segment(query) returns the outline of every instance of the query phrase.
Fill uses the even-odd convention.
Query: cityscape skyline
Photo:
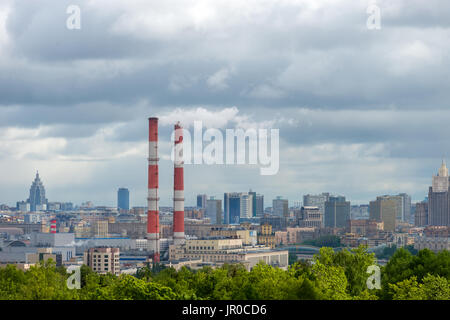
[[[351,301],[352,308],[362,301],[450,300],[450,176],[446,161],[450,161],[450,43],[449,0],[247,0],[135,0],[127,1],[91,0],[0,0],[0,300],[118,300],[173,300],[173,306],[151,307],[150,316],[161,310],[166,317],[185,318],[207,317],[282,318],[280,311],[298,314],[297,300]]]
[[[129,207],[145,207],[144,201],[137,204],[132,201],[130,195],[134,192],[129,188],[124,188],[122,184],[117,184],[121,186],[113,190],[114,198],[107,202],[99,202],[94,199],[85,198],[78,201],[74,201],[69,198],[61,200],[62,199],[52,199],[48,202],[70,202],[76,205],[80,205],[89,201],[98,206],[118,207],[117,192],[121,190],[126,190],[128,193],[127,198],[128,196]],[[281,198],[286,198],[289,202],[289,207],[293,207],[295,203],[302,199],[301,202],[304,203],[304,197],[312,194],[317,195],[327,192],[336,196],[343,196],[349,200],[352,205],[367,205],[377,197],[381,195],[388,195],[401,194],[401,192],[381,193],[376,194],[366,202],[363,201],[359,202],[354,201],[347,195],[337,192],[331,192],[327,189],[322,191],[313,193],[314,192],[307,192],[301,193],[297,198],[284,195]],[[211,197],[221,199],[224,193],[231,192],[251,192],[252,188],[250,187],[247,191],[243,190],[226,191],[216,194],[207,193],[203,194],[197,192],[188,193],[186,198],[188,199],[187,204],[188,207],[195,207],[198,203],[198,196],[202,195],[206,195],[208,200]],[[0,198],[0,204],[4,204],[14,208],[17,202],[23,201],[19,199],[13,200],[11,204],[1,200]],[[411,198],[412,203],[420,202],[428,197],[428,191],[425,191],[423,197],[418,199]],[[43,183],[40,178],[39,172],[37,169],[35,181],[31,183],[33,188],[37,181],[42,186]],[[166,207],[171,207],[173,204],[172,199],[168,200],[167,205],[164,201],[162,196],[161,206]],[[263,194],[261,194],[271,201],[277,199],[281,196],[277,194],[272,197],[268,197]],[[432,177],[442,169],[440,168],[433,173]],[[446,164],[446,160],[442,159],[442,165]],[[426,188],[427,189],[431,186],[431,182]],[[271,206],[265,206],[266,208]],[[406,192],[406,194],[411,195]]]

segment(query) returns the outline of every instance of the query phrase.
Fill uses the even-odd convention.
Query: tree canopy
[[[369,276],[367,272],[368,267],[376,264],[375,254],[368,252],[366,247],[361,247],[350,250],[345,249],[335,252],[332,248],[322,247],[310,262],[299,261],[292,264],[285,270],[261,263],[248,272],[242,264],[226,264],[218,268],[204,267],[196,271],[183,267],[177,271],[173,268],[166,268],[160,265],[139,269],[135,276],[124,274],[117,276],[111,274],[101,275],[94,272],[87,266],[81,266],[81,289],[70,290],[65,283],[69,276],[64,267],[57,267],[51,260],[34,266],[23,272],[12,265],[0,268],[0,300],[14,299],[21,300],[72,299],[85,300],[173,300],[195,299],[204,300],[302,300],[313,299],[350,300],[389,299],[446,300],[450,299],[450,255],[448,251],[436,253],[429,250],[423,250],[414,255],[410,251],[403,249],[396,250],[385,267],[381,267],[381,289],[369,290],[366,283]]]

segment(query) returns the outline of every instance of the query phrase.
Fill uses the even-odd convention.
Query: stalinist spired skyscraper
[[[429,205],[428,224],[436,226],[450,226],[450,179],[448,173],[448,169],[444,161],[443,161],[437,175],[432,177],[432,185],[429,189]]]
[[[45,189],[40,179],[39,174],[37,171],[35,179],[32,184],[30,190],[30,196],[28,200],[30,204],[30,211],[35,212],[33,211],[46,210],[48,200],[45,197]]]

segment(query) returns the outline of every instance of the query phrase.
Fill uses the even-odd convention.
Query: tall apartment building
[[[241,196],[241,204],[240,218],[249,218],[253,217],[253,195],[249,193],[242,193]]]
[[[433,176],[432,181],[432,185],[429,189],[428,202],[428,225],[433,226],[450,226],[450,179],[448,174],[448,170],[444,161],[443,161],[437,175]]]
[[[222,201],[217,199],[214,199],[214,197],[209,197],[211,198],[207,200],[206,211],[206,216],[211,219],[210,220],[211,224],[221,224],[223,223],[222,212]]]
[[[325,203],[325,208],[324,223],[325,227],[336,228],[344,228],[348,225],[348,220],[350,220],[350,202],[346,201],[345,197],[341,196],[330,196],[328,200]]]
[[[90,248],[84,252],[84,264],[90,267],[94,271],[101,274],[105,274],[110,273],[116,275],[120,275],[120,264],[119,260],[120,254],[120,249],[118,248],[96,247],[98,248]]]
[[[318,207],[323,216],[325,212],[325,202],[328,201],[330,193],[323,193],[319,195],[314,195],[308,194],[303,196],[303,206],[306,207]]]
[[[396,227],[396,222],[398,214],[398,201],[389,197],[379,197],[374,201],[370,201],[369,207],[370,219],[378,221],[383,222],[385,231],[389,231],[394,232]]]
[[[283,199],[281,198],[283,197],[279,196],[275,199],[273,199],[273,204],[272,206],[273,210],[273,214],[277,216],[285,217],[289,216],[289,212],[288,199]]]

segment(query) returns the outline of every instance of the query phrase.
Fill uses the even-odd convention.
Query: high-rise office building
[[[224,193],[224,223],[227,224],[239,224],[240,218],[240,202],[241,202],[239,193]]]
[[[428,200],[428,225],[433,226],[450,226],[450,179],[448,174],[448,170],[444,161],[443,161],[437,175],[433,176],[432,181],[432,185],[429,189]]]
[[[201,194],[197,195],[197,208],[204,209],[206,209],[207,205],[207,195],[205,194]]]
[[[426,202],[419,202],[421,203],[416,203],[415,216],[414,214],[415,221],[414,225],[418,227],[423,227],[428,225],[428,203]]]
[[[396,210],[395,208],[396,214],[396,220],[399,221],[405,221],[404,216],[404,200],[402,196],[398,195],[384,195],[380,196],[376,197],[378,198],[388,200],[392,200],[395,202]]]
[[[288,203],[288,199],[282,199],[282,197],[281,196],[277,196],[277,198],[272,200],[274,201],[272,203],[273,213],[274,215],[282,217],[286,217],[289,216],[289,210]]]
[[[117,198],[117,206],[119,210],[129,210],[129,190],[126,188],[120,188],[118,189]]]
[[[241,193],[241,203],[240,218],[248,219],[249,218],[253,217],[253,195],[250,193]]]
[[[345,228],[348,224],[348,220],[350,220],[350,202],[346,201],[345,197],[341,196],[330,196],[328,200],[325,203],[325,208],[324,223],[325,227],[336,228]]]
[[[396,227],[396,223],[398,214],[398,201],[395,199],[383,196],[378,197],[375,201],[370,201],[369,207],[370,219],[385,223],[384,224],[384,230],[394,232]]]
[[[40,179],[39,174],[37,171],[35,179],[32,184],[30,190],[30,195],[28,201],[30,205],[30,211],[34,212],[35,211],[40,211],[42,210],[44,211],[48,208],[46,208],[48,201],[45,197],[45,189],[43,184],[41,180]]]
[[[239,224],[241,218],[247,219],[252,217],[253,211],[253,195],[249,193],[224,193],[224,224]]]
[[[211,219],[210,220],[212,224],[221,224],[223,223],[222,210],[222,201],[217,199],[214,199],[214,197],[209,197],[211,198],[207,200],[206,212],[206,216]]]
[[[257,206],[257,196],[256,192],[252,192],[252,190],[250,190],[248,194],[252,196],[252,217],[256,217],[257,216],[256,212]]]
[[[411,198],[408,194],[404,193],[400,193],[399,195],[402,199],[403,204],[402,205],[402,211],[403,209],[402,216],[402,221],[409,222],[411,222]]]
[[[262,217],[264,214],[264,196],[262,195],[257,194],[256,197],[255,201],[256,203],[256,216],[258,217]]]
[[[323,193],[319,195],[314,195],[308,194],[303,196],[303,206],[308,207],[318,207],[323,216],[325,212],[325,202],[328,201],[329,195],[329,193]]]

